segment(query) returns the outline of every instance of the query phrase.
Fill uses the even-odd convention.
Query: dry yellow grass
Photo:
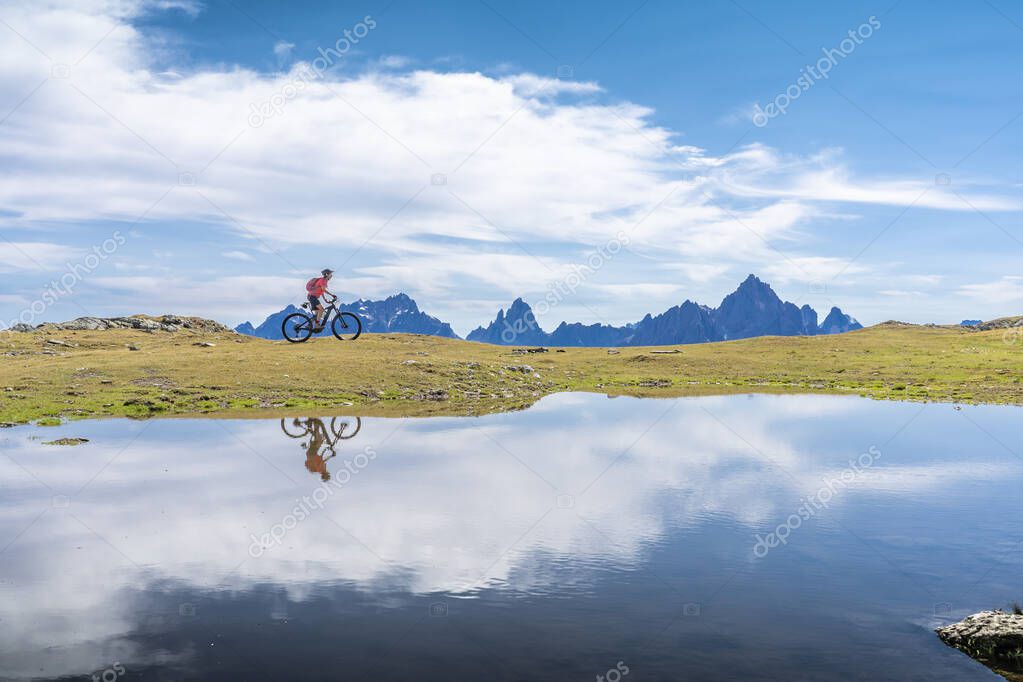
[[[546,394],[561,391],[591,391],[617,395],[669,396],[740,392],[811,392],[853,394],[892,399],[1023,404],[1023,347],[1001,330],[979,332],[950,327],[928,327],[888,324],[842,335],[819,337],[766,337],[730,342],[658,348],[622,348],[616,353],[600,348],[549,349],[548,353],[516,354],[513,348],[408,334],[368,334],[348,344],[327,337],[296,345],[225,333],[109,331],[43,331],[6,335],[0,346],[0,421],[17,422],[111,415],[143,416],[193,414],[279,414],[336,413],[401,415],[472,414],[523,408]],[[528,364],[534,371],[508,369]]]

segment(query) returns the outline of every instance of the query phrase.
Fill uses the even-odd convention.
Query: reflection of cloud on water
[[[22,675],[43,649],[61,653],[47,658],[47,674],[79,673],[107,666],[113,649],[123,662],[135,655],[124,637],[137,626],[132,594],[176,583],[197,590],[247,590],[260,583],[281,585],[290,600],[302,600],[323,583],[340,581],[388,600],[393,593],[469,592],[487,585],[526,591],[565,579],[586,583],[589,566],[637,564],[672,529],[698,528],[710,519],[728,518],[751,528],[779,522],[826,477],[838,475],[859,452],[890,437],[893,428],[872,428],[872,419],[906,406],[807,396],[648,401],[570,395],[547,398],[530,411],[478,419],[366,420],[360,436],[339,446],[331,471],[368,445],[378,451],[375,459],[261,556],[250,557],[251,536],[266,532],[321,483],[303,468],[304,449],[281,434],[276,421],[150,422],[143,431],[133,422],[81,423],[73,428],[94,441],[73,451],[50,448],[11,435],[7,452],[59,493],[71,494],[107,465],[68,509],[50,508],[0,558],[0,617],[19,626],[0,629],[1,674]],[[836,497],[830,514],[859,495],[933,490],[968,479],[1019,476],[1018,462],[912,458],[894,445],[877,464]],[[0,458],[4,495],[0,500],[0,547],[16,537],[50,501],[51,493],[11,462]],[[573,506],[559,509],[559,494]]]

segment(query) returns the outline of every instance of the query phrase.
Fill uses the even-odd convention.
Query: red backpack
[[[323,277],[314,277],[309,280],[306,285],[307,294],[317,296],[322,295],[323,289]]]

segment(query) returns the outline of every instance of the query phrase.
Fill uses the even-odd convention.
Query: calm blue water
[[[1023,597],[1023,409],[906,404],[820,396],[749,396],[648,400],[569,394],[547,398],[529,411],[481,418],[285,420],[244,420],[114,420],[0,430],[0,677],[148,680],[595,680],[993,680],[986,669],[940,643],[931,628]],[[61,435],[91,439],[77,448],[42,444]]]

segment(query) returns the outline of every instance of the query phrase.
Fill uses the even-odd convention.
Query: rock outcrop
[[[945,644],[958,649],[1010,679],[1023,679],[1023,615],[1007,613],[997,610],[982,612],[969,616],[960,622],[936,629],[936,633]]]
[[[1007,329],[1023,327],[1023,316],[1016,316],[1012,317],[1005,317],[983,322],[972,326],[979,331],[985,331],[999,329]]]
[[[58,323],[46,323],[38,326],[18,329],[19,325],[11,328],[16,331],[93,331],[117,329],[126,329],[153,332],[157,331],[174,332],[188,330],[200,333],[222,333],[232,331],[227,327],[212,320],[196,317],[187,317],[168,315],[156,317],[137,315],[138,316],[105,318],[93,317],[81,317],[70,321]]]

